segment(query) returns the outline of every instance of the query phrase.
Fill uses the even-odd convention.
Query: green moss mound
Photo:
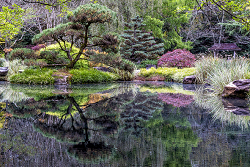
[[[106,72],[102,72],[95,69],[88,69],[90,70],[84,69],[74,69],[69,71],[71,72],[69,73],[73,74],[71,82],[73,84],[91,83],[108,82],[109,82],[120,79],[118,78],[120,77],[116,75],[111,73]]]
[[[26,84],[38,84],[43,85],[54,84],[54,78],[52,77],[53,71],[53,70],[45,68],[40,69],[40,68],[38,69],[27,69],[25,70],[21,73],[13,75],[10,77],[10,81],[11,83]]]

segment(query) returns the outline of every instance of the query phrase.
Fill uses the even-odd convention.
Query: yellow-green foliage
[[[23,73],[15,74],[10,77],[10,81],[11,83],[26,84],[38,84],[43,85],[54,84],[54,77],[52,77],[53,70],[48,69],[44,68],[40,69],[25,69]]]
[[[173,81],[171,80],[178,82],[182,82],[183,78],[187,76],[194,75],[195,73],[195,68],[182,68],[184,69],[172,68],[163,67],[161,68],[156,68],[158,69],[152,68],[148,69],[148,70],[144,68],[142,69],[141,70],[139,74],[140,76],[149,77],[153,76],[158,75],[165,77],[166,81]]]
[[[146,86],[140,87],[140,92],[146,92],[148,91],[152,93],[179,93],[187,95],[194,95],[194,92],[186,90],[184,90],[182,86],[174,85],[170,87],[166,87],[154,88],[148,87]]]
[[[2,129],[4,125],[5,121],[5,115],[4,117],[5,112],[3,111],[1,112],[0,113],[0,129]]]
[[[60,51],[60,53],[66,56],[66,53],[62,50],[61,49],[59,44],[58,43],[50,45],[45,48],[40,49],[40,51],[49,50],[55,50]],[[71,55],[72,54],[78,53],[80,49],[74,46],[73,46],[71,51]],[[70,48],[71,44],[69,42],[65,42],[66,48]],[[64,43],[62,42],[60,42],[61,45],[64,49]]]

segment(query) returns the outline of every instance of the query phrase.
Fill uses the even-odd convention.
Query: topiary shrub
[[[195,59],[195,55],[188,51],[184,49],[183,50],[179,49],[177,49],[171,52],[168,52],[161,57],[158,61],[158,67],[190,67],[194,66]]]
[[[13,50],[12,50],[8,56],[9,61],[10,60],[19,59],[23,60],[26,59],[36,58],[37,57],[35,53],[32,49],[24,48],[17,48]]]

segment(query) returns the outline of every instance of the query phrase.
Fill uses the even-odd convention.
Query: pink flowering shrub
[[[190,52],[184,49],[177,49],[170,52],[170,51],[163,55],[162,56],[158,61],[158,67],[190,67],[194,66],[195,59],[195,55],[194,55]]]

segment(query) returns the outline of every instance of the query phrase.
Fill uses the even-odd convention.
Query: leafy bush
[[[79,59],[81,60],[78,60],[76,64],[74,65],[74,69],[79,69],[83,68],[88,69],[89,67],[89,61],[83,59]]]
[[[10,60],[19,59],[23,60],[26,59],[35,58],[37,57],[35,53],[32,49],[24,48],[16,48],[18,49],[14,49],[13,52],[12,50],[8,56],[9,61]]]
[[[110,82],[119,78],[117,75],[110,73],[106,72],[102,72],[95,69],[88,69],[90,70],[84,69],[75,69],[68,71],[72,74],[73,74],[71,82],[72,84],[76,83],[80,84],[87,83],[91,83],[106,82]]]
[[[156,65],[157,67],[158,60],[150,60],[149,59],[141,61],[140,66],[139,64],[138,68],[146,68],[146,65]]]
[[[177,49],[171,52],[168,52],[161,57],[158,61],[158,66],[161,67],[192,67],[194,65],[195,59],[195,55],[194,55],[190,52],[186,50]]]
[[[53,70],[52,70],[45,68],[40,69],[40,68],[38,69],[28,69],[24,70],[24,72],[17,74],[13,75],[10,77],[10,81],[11,83],[28,84],[39,84],[43,85],[50,84],[54,84],[54,78],[52,76]]]
[[[91,61],[97,62],[110,66],[114,68],[116,68],[120,70],[128,71],[132,74],[136,67],[134,63],[129,60],[125,59],[122,58],[120,54],[110,53],[102,52],[88,51],[85,53],[89,55]]]
[[[45,50],[40,52],[40,56],[38,56],[42,59],[45,59],[48,65],[49,64],[68,64],[69,62],[69,61],[65,55],[60,52],[56,50]]]
[[[61,54],[59,55],[64,55],[67,59],[67,54],[62,50],[61,49],[59,44],[57,43],[55,44],[51,44],[53,45],[46,46],[46,48],[44,48],[40,49],[41,52],[47,50],[45,51],[53,50],[57,51]],[[78,53],[80,49],[74,46],[73,45],[71,52],[71,54]],[[70,48],[71,44],[69,42],[65,42],[66,47],[69,48]],[[63,42],[59,43],[63,46],[64,46],[64,43]]]
[[[144,68],[141,69],[139,75],[147,78],[148,77],[154,76],[157,75],[165,77],[166,82],[167,81],[171,81],[182,82],[184,77],[192,75],[194,75],[196,70],[194,69],[196,68],[182,68],[184,69],[170,68],[163,67],[161,68],[156,68],[158,69],[152,68],[151,68],[148,70],[147,70]]]

